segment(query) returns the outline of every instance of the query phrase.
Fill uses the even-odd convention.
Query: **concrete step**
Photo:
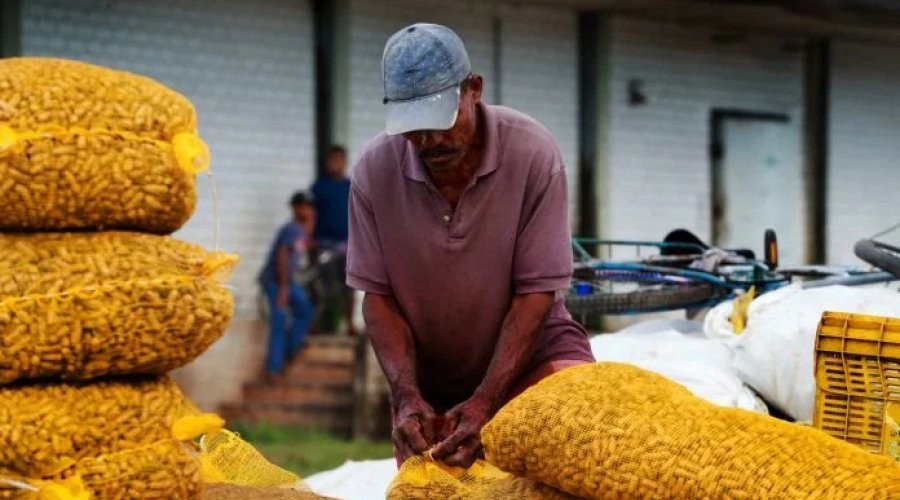
[[[221,416],[228,422],[242,421],[251,423],[264,422],[280,425],[288,425],[303,429],[322,430],[349,436],[352,429],[352,405],[320,405],[304,404],[244,402],[223,405],[220,412]]]
[[[311,340],[307,347],[301,351],[297,358],[294,362],[324,362],[336,364],[346,364],[351,365],[354,363],[355,355],[353,344],[349,345],[340,343],[315,341]]]
[[[333,335],[314,335],[307,337],[309,346],[315,346],[341,348],[348,348],[352,349],[356,346],[357,339],[353,337]]]
[[[352,387],[354,376],[354,367],[352,364],[305,361],[298,360],[290,364],[287,368],[285,372],[288,381],[291,383],[307,381],[323,383],[340,384],[345,384]]]
[[[353,389],[351,384],[303,380],[294,380],[281,385],[270,385],[263,382],[258,382],[246,384],[243,389],[243,402],[248,403],[279,403],[332,405],[345,406],[353,404]]]

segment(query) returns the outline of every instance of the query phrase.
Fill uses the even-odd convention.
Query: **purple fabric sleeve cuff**
[[[548,292],[553,292],[568,289],[571,283],[571,276],[567,274],[563,276],[526,279],[521,279],[515,280],[515,294],[522,294]]]
[[[350,288],[368,293],[372,293],[380,295],[392,295],[392,289],[389,285],[364,278],[354,274],[348,273],[346,283]]]

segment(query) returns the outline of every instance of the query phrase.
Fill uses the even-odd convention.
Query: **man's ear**
[[[481,75],[473,74],[469,79],[467,92],[471,93],[471,97],[474,103],[480,102],[482,96],[483,88],[483,79]]]

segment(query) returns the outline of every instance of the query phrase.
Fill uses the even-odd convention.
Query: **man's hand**
[[[480,431],[487,422],[491,412],[491,406],[488,401],[477,397],[473,397],[450,410],[446,415],[446,428],[451,434],[434,449],[431,454],[434,459],[452,466],[468,468],[480,457],[482,450]]]
[[[420,397],[409,397],[400,401],[397,407],[396,422],[392,435],[394,444],[403,462],[413,456],[421,454],[429,450],[435,441],[435,413],[432,407]]]
[[[279,287],[277,299],[276,304],[278,308],[283,309],[287,308],[289,300],[289,287],[284,286]]]

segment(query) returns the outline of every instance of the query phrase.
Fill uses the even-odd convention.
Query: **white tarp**
[[[647,327],[633,327],[620,333],[596,335],[590,341],[596,360],[628,363],[660,374],[686,387],[698,397],[722,406],[739,408],[762,413],[768,412],[766,406],[739,378],[732,367],[730,350],[725,346],[700,335],[682,333],[686,328],[649,332]]]
[[[336,469],[319,473],[305,478],[307,485],[315,492],[321,495],[348,500],[385,500],[387,489],[397,472],[397,466],[394,458],[380,460],[358,461],[349,461]]]
[[[741,335],[735,335],[728,321],[731,310],[731,303],[719,305],[707,314],[704,331],[708,337],[719,340],[733,350],[734,367],[743,381],[755,389],[765,399],[799,421],[811,421],[813,416],[815,388],[814,365],[815,336],[822,313],[826,311],[845,312],[900,317],[900,293],[885,287],[864,288],[836,286],[803,290],[796,285],[762,295],[749,306],[747,327]]]

